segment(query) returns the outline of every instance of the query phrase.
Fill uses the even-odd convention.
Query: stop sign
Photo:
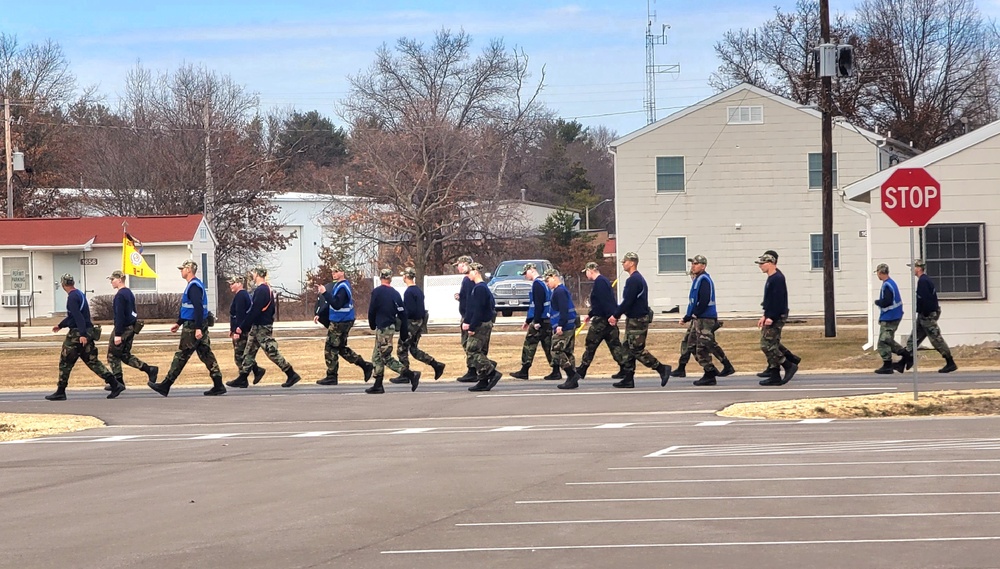
[[[899,168],[881,185],[881,208],[899,227],[921,227],[927,224],[941,209],[941,185],[923,168]]]

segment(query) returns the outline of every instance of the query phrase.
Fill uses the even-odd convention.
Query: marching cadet
[[[689,303],[686,314],[680,323],[688,325],[688,346],[696,345],[695,358],[704,369],[704,376],[692,383],[697,386],[716,385],[719,372],[712,362],[712,354],[715,350],[716,342],[714,333],[717,328],[717,313],[714,284],[706,271],[707,259],[700,254],[688,259],[691,273],[694,277],[689,295]]]
[[[495,299],[482,278],[482,264],[471,261],[468,265],[469,270],[467,275],[474,283],[464,315],[462,328],[468,335],[466,343],[467,365],[476,370],[478,382],[468,391],[490,391],[503,376],[496,368],[496,364],[487,357],[495,313]]]
[[[561,276],[557,270],[549,269],[544,273],[543,278],[547,287],[551,290],[550,326],[552,331],[552,354],[553,364],[566,372],[567,378],[565,382],[556,386],[560,389],[577,389],[580,376],[575,366],[574,352],[575,342],[575,329],[579,327],[580,323],[570,292],[561,281]]]
[[[234,358],[237,370],[242,368],[244,354],[249,334],[236,335],[236,331],[242,319],[249,310],[252,303],[250,295],[244,288],[244,276],[234,274],[227,279],[230,285],[230,289],[234,296],[230,308],[230,335],[234,348]],[[258,384],[267,371],[260,367],[254,362],[252,371],[254,375],[253,384]],[[234,386],[230,381],[227,385]]]
[[[135,297],[131,290],[125,286],[126,275],[121,271],[114,271],[109,279],[113,288],[117,290],[112,303],[113,308],[114,330],[109,342],[107,358],[108,366],[118,382],[124,387],[122,363],[146,373],[149,381],[156,381],[158,370],[157,366],[150,366],[132,354],[131,350],[135,335],[142,327],[137,318]],[[110,384],[104,388],[110,390]]]
[[[688,333],[682,337],[680,348],[680,354],[677,367],[671,373],[671,377],[686,377],[686,367],[691,357],[695,355],[697,347],[695,343],[689,343]],[[725,377],[735,373],[735,369],[720,345],[716,342],[713,347],[712,355],[716,357],[723,364],[723,368],[718,374],[719,377]],[[723,323],[717,319],[713,332],[721,328]],[[692,281],[698,276],[691,274]]]
[[[408,333],[405,339],[401,332],[397,352],[397,357],[404,367],[409,369],[409,354],[417,360],[432,367],[435,373],[435,380],[439,379],[444,372],[445,364],[438,362],[431,356],[419,348],[418,344],[422,334],[426,332],[428,314],[425,307],[424,294],[420,287],[415,284],[416,274],[414,267],[406,267],[401,274],[407,287],[403,296],[403,303],[408,324]],[[409,383],[409,378],[402,376],[390,379],[391,383]]]
[[[160,383],[148,382],[150,388],[166,397],[171,387],[192,355],[196,353],[208,370],[214,386],[203,394],[207,396],[215,396],[225,394],[226,390],[218,363],[210,345],[208,297],[203,283],[196,276],[198,265],[194,260],[185,260],[178,268],[187,283],[181,299],[181,306],[178,321],[169,329],[173,333],[180,329],[181,333],[178,350],[175,354],[170,368],[164,381]]]
[[[66,389],[71,371],[78,359],[82,359],[86,366],[105,381],[110,387],[109,399],[114,399],[126,389],[107,368],[101,363],[95,342],[99,337],[97,331],[92,322],[89,305],[84,294],[75,287],[75,280],[73,275],[66,273],[61,276],[60,283],[67,296],[67,317],[51,329],[54,334],[64,328],[69,328],[60,352],[59,375],[56,391],[44,398],[51,401],[59,401],[66,400]]]
[[[624,372],[624,363],[627,357],[625,350],[620,341],[619,326],[609,324],[609,318],[615,313],[617,306],[615,295],[609,279],[601,274],[597,262],[588,262],[583,272],[594,283],[590,295],[590,310],[583,322],[590,324],[585,340],[585,350],[581,358],[577,373],[581,379],[585,377],[599,346],[602,342],[606,344],[614,360],[618,363],[620,372]]]
[[[455,293],[455,298],[459,303],[459,309],[461,320],[464,323],[465,316],[470,294],[476,283],[469,276],[469,269],[470,265],[473,261],[472,257],[468,255],[461,255],[454,264],[458,273],[465,275],[462,281],[459,293]],[[473,382],[477,381],[477,373],[475,369],[470,366],[465,374],[455,379],[459,382]],[[461,344],[465,352],[468,336],[468,332],[462,325],[461,330]]]
[[[527,331],[523,343],[521,357],[521,368],[516,372],[510,374],[513,378],[526,380],[530,377],[528,373],[536,353],[539,342],[542,346],[546,360],[552,369],[551,373],[542,379],[555,380],[562,379],[558,366],[554,363],[551,353],[552,330],[549,319],[551,291],[539,273],[535,263],[526,263],[519,273],[532,283],[525,323],[520,328]]]
[[[349,334],[355,322],[355,312],[351,287],[342,268],[337,264],[330,268],[334,282],[327,285],[316,285],[316,291],[326,301],[329,324],[324,350],[327,371],[325,377],[315,382],[320,385],[338,385],[339,355],[348,362],[362,368],[366,383],[371,377],[375,367],[347,346]],[[318,315],[314,320],[319,321]]]
[[[765,285],[762,305],[763,313],[757,324],[761,332],[760,346],[767,359],[769,377],[760,381],[759,384],[765,386],[784,385],[790,381],[798,369],[798,365],[786,357],[781,349],[781,332],[787,321],[789,312],[787,287],[784,275],[776,266],[776,258],[769,253],[764,253],[755,262],[763,273],[768,275]],[[786,371],[783,378],[780,373],[780,367]]]
[[[910,335],[909,346],[905,358],[895,364],[895,371],[902,372],[912,365],[915,350],[925,338],[929,338],[932,345],[946,361],[945,366],[939,369],[939,373],[949,373],[958,369],[954,361],[949,347],[941,335],[938,321],[940,314],[940,306],[934,282],[925,272],[926,268],[926,262],[917,258],[913,263],[912,268],[914,274],[918,277],[916,293],[917,297],[917,315],[916,344],[914,344],[914,334]]]
[[[892,374],[894,370],[892,358],[893,353],[902,356],[901,362],[905,369],[912,367],[912,358],[901,345],[895,341],[894,335],[904,314],[902,300],[897,284],[890,278],[888,265],[883,263],[878,265],[875,271],[876,276],[882,283],[880,297],[873,303],[880,308],[879,324],[880,328],[878,343],[878,351],[883,361],[883,366],[874,371],[878,374]]]
[[[797,365],[801,362],[801,358],[794,354],[785,346],[779,342],[778,348],[785,357],[788,360]],[[767,379],[771,377],[771,372],[768,367],[761,372],[757,373],[757,377]],[[773,256],[775,260],[775,265],[777,264],[779,257],[778,253],[773,250],[768,250],[764,252],[764,254]],[[724,375],[721,372],[720,377]]]
[[[607,322],[614,327],[623,315],[627,317],[625,336],[625,344],[628,355],[624,365],[626,373],[623,379],[612,385],[617,388],[634,388],[635,361],[639,361],[648,367],[657,371],[661,381],[661,387],[666,385],[669,379],[671,367],[662,363],[646,349],[646,339],[649,325],[652,320],[652,312],[648,303],[648,287],[645,280],[637,269],[639,257],[636,252],[628,252],[623,256],[622,266],[629,275],[625,284],[622,302]]]
[[[273,323],[276,310],[273,293],[266,281],[267,269],[258,265],[250,271],[255,284],[251,306],[243,316],[240,324],[233,333],[234,340],[238,340],[244,335],[248,336],[238,377],[226,384],[232,387],[248,388],[248,376],[257,366],[255,358],[258,349],[262,348],[269,359],[286,374],[286,381],[280,385],[284,388],[289,388],[296,384],[301,378],[279,352],[276,341],[273,336]]]
[[[391,269],[382,269],[379,276],[381,284],[372,291],[369,307],[368,318],[370,328],[376,332],[372,358],[374,369],[374,384],[364,391],[369,394],[384,394],[383,380],[384,370],[386,366],[408,380],[412,391],[416,390],[419,384],[420,372],[413,372],[393,356],[393,339],[398,321],[401,342],[407,338],[408,330],[408,323],[401,295],[391,286],[392,274]]]

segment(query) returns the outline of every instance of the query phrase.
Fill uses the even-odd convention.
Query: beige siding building
[[[759,313],[764,279],[753,261],[768,248],[780,254],[779,266],[788,278],[792,314],[817,314],[823,311],[820,113],[755,87],[742,84],[612,142],[615,165],[617,236],[619,255],[631,250],[640,255],[640,269],[650,286],[650,301],[655,310],[685,309],[690,283],[686,259],[699,253],[708,257],[708,270],[716,284],[718,307],[722,313]],[[868,303],[863,275],[870,271],[865,235],[868,220],[857,207],[845,207],[838,188],[867,176],[913,152],[885,138],[841,122],[834,123],[834,245],[836,305],[838,312],[865,313]]]
[[[869,211],[872,219],[871,237],[874,263],[886,263],[903,296],[905,315],[899,329],[900,334],[909,335],[912,304],[912,287],[907,264],[910,260],[909,229],[899,227],[881,211],[881,186],[896,168],[924,168],[941,185],[941,209],[926,227],[916,230],[916,255],[927,260],[927,274],[936,282],[942,309],[940,324],[945,340],[951,345],[972,344],[997,340],[1000,329],[1000,267],[990,265],[988,254],[1000,250],[1000,196],[997,191],[1000,180],[1000,120],[901,163],[897,166],[844,187],[847,198]],[[879,283],[869,271],[861,279],[876,292]]]

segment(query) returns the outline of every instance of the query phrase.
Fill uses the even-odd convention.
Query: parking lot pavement
[[[110,427],[0,446],[6,516],[0,522],[5,545],[0,567],[305,567],[603,567],[631,564],[636,567],[994,567],[1000,534],[1000,441],[997,417],[842,421],[775,421],[720,418],[713,412],[731,401],[909,388],[905,381],[872,383],[832,377],[801,382],[796,391],[760,390],[747,377],[719,390],[647,387],[624,392],[597,385],[565,397],[544,384],[520,383],[478,397],[451,383],[412,393],[401,390],[378,397],[359,395],[357,386],[325,391],[263,390],[220,398],[203,398],[186,389],[168,398],[138,396],[107,402],[98,393],[66,402],[57,409],[104,417]],[[53,404],[1,394],[3,411],[54,410]],[[953,385],[979,385],[990,378],[966,375],[948,379]]]

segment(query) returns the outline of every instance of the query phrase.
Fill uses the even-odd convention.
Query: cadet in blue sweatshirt
[[[903,347],[895,341],[894,335],[904,314],[902,298],[897,285],[890,277],[888,265],[883,263],[877,266],[875,273],[882,284],[880,296],[874,303],[880,310],[879,320],[880,328],[877,348],[884,364],[874,372],[878,374],[892,374],[894,370],[892,355],[897,354],[902,356],[901,362],[908,370],[912,365],[912,359]]]
[[[613,327],[623,315],[627,318],[625,335],[626,339],[625,344],[628,354],[624,367],[626,372],[623,379],[612,385],[618,388],[634,388],[635,361],[639,361],[648,367],[657,371],[661,382],[661,386],[665,386],[669,379],[671,367],[662,363],[646,350],[646,336],[653,316],[648,303],[648,287],[645,280],[637,270],[638,256],[636,252],[628,252],[623,256],[622,267],[629,275],[624,288],[622,301],[608,321]]]
[[[281,384],[284,389],[290,387],[298,382],[301,378],[279,352],[276,341],[273,336],[273,323],[276,310],[274,296],[266,280],[268,272],[266,268],[258,265],[250,272],[255,284],[251,305],[233,334],[235,340],[246,334],[248,338],[238,377],[226,384],[232,387],[247,388],[249,375],[257,366],[255,358],[258,349],[263,349],[268,358],[286,374],[286,381]]]
[[[767,386],[783,385],[792,379],[798,368],[797,364],[786,357],[781,348],[781,332],[788,318],[789,311],[787,286],[784,275],[776,266],[777,258],[769,253],[764,253],[755,262],[762,272],[768,275],[764,288],[764,295],[762,303],[763,313],[757,324],[761,332],[760,346],[767,359],[769,376],[758,383]],[[780,376],[780,368],[785,368],[785,377]]]
[[[547,287],[551,292],[551,301],[550,320],[552,331],[552,355],[554,364],[566,372],[567,378],[565,382],[556,386],[560,389],[577,389],[580,377],[575,366],[574,350],[575,346],[575,330],[579,327],[580,323],[570,292],[562,282],[560,273],[554,269],[549,269],[544,273],[543,278]]]
[[[124,385],[122,363],[146,373],[149,381],[156,381],[158,370],[157,366],[150,366],[131,353],[132,344],[136,333],[137,318],[135,297],[131,290],[125,286],[126,276],[123,271],[114,271],[109,279],[113,288],[117,291],[113,300],[113,307],[114,329],[110,338],[107,358],[108,366],[118,381]],[[110,385],[104,388],[110,391]]]
[[[471,262],[469,266],[468,276],[474,283],[467,308],[464,314],[462,328],[469,335],[466,344],[467,365],[476,370],[478,382],[468,389],[471,391],[489,391],[494,387],[502,376],[494,364],[488,357],[489,343],[495,317],[495,300],[491,292],[483,280],[481,263]]]
[[[342,267],[336,264],[330,267],[334,282],[327,285],[316,285],[316,292],[325,302],[327,312],[328,332],[324,349],[326,368],[326,376],[315,383],[322,385],[338,385],[339,357],[342,356],[347,362],[361,367],[366,382],[370,379],[374,369],[373,365],[367,362],[348,346],[348,338],[356,318],[352,290]],[[317,316],[314,320],[318,323],[321,319]]]
[[[935,285],[929,276],[925,273],[926,263],[920,259],[916,259],[913,264],[912,269],[917,279],[917,304],[916,308],[917,316],[917,331],[915,339],[911,333],[907,353],[902,363],[904,367],[907,360],[912,363],[915,350],[925,338],[929,338],[932,345],[946,361],[945,366],[939,369],[939,373],[949,373],[958,369],[954,361],[949,347],[942,336],[938,324],[940,313],[940,306]],[[895,370],[904,371],[897,362]]]
[[[424,294],[420,288],[415,284],[416,272],[413,267],[406,267],[401,274],[407,287],[403,295],[403,302],[406,319],[408,323],[408,333],[406,337],[400,336],[397,351],[397,357],[405,368],[409,369],[409,355],[413,355],[415,359],[432,367],[435,373],[435,379],[440,378],[445,368],[445,364],[438,362],[431,356],[419,348],[418,344],[422,334],[426,332],[427,320],[428,315],[425,307]],[[409,383],[410,379],[401,375],[398,377],[389,379],[393,383]]]
[[[455,298],[459,303],[460,321],[464,322],[466,312],[472,289],[474,288],[475,283],[472,279],[468,277],[470,264],[474,262],[470,255],[461,255],[454,264],[458,273],[462,274],[467,276],[462,280],[459,293],[455,293]],[[458,382],[473,382],[477,381],[477,373],[474,368],[469,367],[464,375],[457,378]],[[460,333],[462,349],[466,351],[466,345],[468,337],[468,331],[462,326]]]
[[[381,269],[380,274],[380,285],[372,291],[369,307],[368,318],[370,328],[376,332],[372,358],[374,369],[374,384],[365,390],[368,394],[384,394],[383,378],[385,367],[388,367],[408,380],[412,391],[416,390],[419,384],[420,372],[413,372],[393,356],[393,339],[398,325],[401,341],[408,336],[408,323],[401,295],[391,286],[392,274],[391,269]]]
[[[590,324],[585,341],[585,350],[581,358],[581,362],[577,369],[580,378],[585,378],[599,345],[604,341],[619,367],[619,373],[612,377],[619,380],[625,377],[625,363],[628,357],[627,353],[620,341],[620,332],[616,322],[615,326],[609,323],[609,318],[613,316],[617,309],[617,304],[614,291],[608,278],[602,275],[596,262],[588,262],[584,270],[588,279],[594,281],[590,297],[590,310],[584,322]]]
[[[64,328],[69,328],[62,346],[59,364],[59,375],[56,391],[44,398],[51,401],[67,400],[65,392],[71,371],[78,359],[82,359],[89,369],[102,378],[111,387],[108,399],[116,398],[125,388],[101,362],[94,340],[94,331],[88,303],[84,294],[76,288],[74,276],[68,273],[61,276],[60,281],[62,288],[67,294],[67,316],[57,325],[52,328],[53,334]]]
[[[232,341],[234,349],[234,358],[237,370],[241,369],[244,359],[244,355],[249,334],[236,335],[236,331],[245,315],[249,310],[253,300],[244,288],[245,276],[234,274],[227,279],[233,296],[230,308],[230,330],[229,335]],[[258,384],[267,371],[257,365],[255,360],[252,372],[254,376],[253,383]]]

